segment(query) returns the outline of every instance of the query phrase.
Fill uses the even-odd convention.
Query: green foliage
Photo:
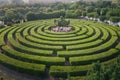
[[[29,12],[26,14],[26,17],[28,21],[36,20],[45,19],[58,18],[61,16],[65,16],[65,12],[62,10],[58,11],[56,11],[45,13],[46,12],[41,12],[37,13]]]
[[[17,71],[22,73],[26,73],[32,75],[41,76],[39,75],[44,76],[45,74],[45,65],[32,63],[24,62],[18,60],[8,57],[1,53],[0,54],[0,63],[4,65],[5,65],[5,66]]]
[[[68,18],[77,18],[79,13],[77,11],[77,15],[75,10],[75,13],[74,10],[67,10],[66,13],[65,17]]]
[[[9,10],[7,12],[6,10],[5,17],[7,21],[13,21],[15,19],[16,15],[15,13],[14,15],[14,12]]]
[[[92,65],[84,65],[86,66],[83,65],[81,66],[51,66],[50,69],[50,75],[57,77],[62,77],[67,78],[68,77],[69,79],[69,75],[72,76],[78,76],[79,75],[80,76],[85,75],[87,71],[91,66]],[[69,73],[69,74],[68,75],[68,73]]]
[[[3,48],[2,46],[3,51],[8,55],[14,58],[18,59],[22,61],[35,62],[33,63],[46,64],[47,66],[56,65],[64,65],[65,59],[64,58],[54,57],[49,57],[39,56],[39,57],[34,55],[34,56],[29,54],[23,53],[25,52],[20,52],[13,50],[11,50],[8,46],[4,46]]]
[[[27,20],[25,19],[26,17],[28,21],[35,20],[44,19],[59,18],[61,16],[63,16],[67,18],[79,18],[81,16],[86,16],[86,14],[90,17],[95,17],[99,18],[104,21],[106,19],[108,20],[112,17],[118,17],[120,16],[119,14],[120,10],[119,8],[120,4],[119,1],[114,3],[111,1],[102,1],[88,2],[83,1],[85,0],[80,0],[82,1],[78,1],[73,3],[66,3],[58,2],[50,4],[46,4],[48,5],[42,3],[30,4],[25,4],[19,3],[21,4],[16,4],[16,0],[15,2],[13,1],[15,4],[0,5],[1,9],[0,7],[0,16],[2,17],[2,21],[4,19],[7,21],[12,21],[10,20],[15,21],[16,24],[19,20],[21,16],[23,20]],[[7,14],[9,10],[15,13],[14,14],[10,12],[11,15],[9,16],[15,16],[10,18],[5,16],[7,15],[5,14]],[[104,17],[104,20],[103,19]]]
[[[102,74],[102,71],[100,62],[99,61],[95,63],[93,63],[92,68],[92,69],[88,71],[87,77],[86,80],[104,80],[104,78]]]
[[[46,71],[50,70],[49,72],[50,76],[56,77],[67,78],[70,80],[81,80],[80,76],[85,76],[88,70],[92,67],[91,63],[100,60],[101,64],[105,64],[110,65],[110,61],[113,65],[112,61],[115,61],[116,57],[119,55],[120,51],[119,34],[120,30],[118,27],[114,27],[106,24],[96,22],[77,19],[70,19],[71,21],[71,26],[73,26],[73,31],[69,32],[54,32],[50,31],[50,27],[54,25],[53,20],[49,19],[50,20],[44,20],[32,21],[21,24],[17,24],[12,27],[8,27],[0,29],[0,63],[5,66],[13,69],[20,72],[33,75],[43,76],[45,72]],[[90,74],[93,77],[87,76],[91,77],[89,79],[95,80],[95,79],[99,80],[103,79],[104,80],[109,80],[120,79],[119,77],[120,71],[119,73],[120,69],[118,62],[119,64],[120,62],[119,58],[115,63],[117,66],[104,67],[99,64],[99,62],[96,63],[98,64],[94,64],[92,70]]]
[[[24,20],[24,16],[19,12],[16,12],[16,13],[12,10],[7,10],[4,17],[1,19],[6,22],[5,23],[8,25],[8,21],[10,23],[20,23],[21,20]]]
[[[93,63],[93,66],[91,70],[89,70],[87,75],[86,80],[119,80],[120,78],[120,56],[116,59],[115,63],[114,63],[110,65],[104,66],[99,63],[100,62]]]
[[[103,21],[107,18],[104,16],[99,16],[99,18],[102,22]]]
[[[35,20],[35,14],[32,12],[28,12],[26,15],[26,17],[28,21]]]
[[[92,13],[87,13],[88,18],[89,17],[92,17],[97,18],[99,15],[95,12],[90,12]]]
[[[112,17],[109,19],[113,22],[119,22],[120,21],[120,17]]]
[[[59,26],[64,26],[62,27],[67,26],[70,24],[70,20],[67,21],[67,19],[66,21],[62,15],[59,20],[54,20],[55,25],[61,27]]]

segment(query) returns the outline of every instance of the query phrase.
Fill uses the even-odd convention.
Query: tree
[[[106,15],[106,14],[108,10],[107,8],[102,8],[100,12],[100,15]]]
[[[102,74],[102,70],[101,65],[99,61],[96,61],[98,62],[91,64],[93,65],[91,70],[88,71],[86,80],[104,80],[104,76]]]
[[[61,16],[59,20],[54,20],[55,25],[58,26],[63,26],[61,27],[68,26],[70,24],[70,20],[65,20],[63,16]]]
[[[115,23],[120,21],[120,17],[112,17],[111,16],[110,21],[115,22]]]
[[[101,65],[99,62],[93,63],[93,64],[92,68],[88,71],[87,75],[86,80],[119,80],[120,78],[120,56],[118,57],[117,58],[115,62],[114,60],[114,63],[110,65],[106,65],[105,67],[105,65]]]
[[[77,18],[78,17],[76,13],[74,13],[74,10],[67,10],[66,13],[65,17],[68,18]]]
[[[99,18],[102,22],[103,21],[107,18],[104,16],[99,16]]]
[[[15,4],[19,3],[23,3],[23,0],[11,0],[11,3],[17,3]]]
[[[77,16],[81,16],[82,15],[82,11],[80,9],[76,9],[75,12],[75,13]]]
[[[35,20],[36,20],[36,17],[34,13],[32,12],[28,12],[26,15],[26,17],[28,21]]]
[[[113,10],[109,10],[106,14],[106,18],[109,19],[112,17],[119,17],[120,15],[120,9],[115,9]]]
[[[14,14],[14,12],[10,10],[7,10],[5,14],[5,20],[10,21],[11,22],[15,20],[16,14]]]
[[[89,17],[93,17],[96,18],[100,15],[97,14],[97,12],[90,12],[92,13],[87,13],[88,18]]]

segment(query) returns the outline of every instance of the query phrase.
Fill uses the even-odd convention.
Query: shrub
[[[41,76],[45,76],[45,65],[41,64],[37,64],[33,63],[23,62],[12,58],[8,57],[5,55],[1,53],[0,54],[0,63],[12,69],[22,73],[26,73],[32,75]]]
[[[58,26],[68,26],[70,24],[70,20],[67,21],[67,19],[66,21],[62,15],[59,20],[54,20],[55,25]]]
[[[113,22],[119,22],[120,21],[120,17],[112,17],[109,19]]]

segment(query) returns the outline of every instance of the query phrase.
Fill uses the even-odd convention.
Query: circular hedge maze
[[[71,24],[69,25],[73,26],[73,30],[69,32],[51,32],[49,28],[54,25],[53,20],[49,20],[33,21],[25,23],[19,25],[15,25],[12,27],[8,27],[1,29],[0,30],[0,63],[5,66],[9,68],[19,72],[37,76],[45,77],[49,75],[51,76],[58,77],[67,77],[68,73],[72,76],[82,76],[86,75],[87,70],[91,68],[91,63],[95,62],[99,60],[102,64],[108,64],[114,60],[120,53],[120,28],[111,26],[106,24],[89,21],[79,20],[75,19],[71,19]]]

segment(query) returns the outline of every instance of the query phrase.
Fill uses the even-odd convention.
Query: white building
[[[2,21],[0,21],[0,27],[3,27],[4,26],[4,22]]]

